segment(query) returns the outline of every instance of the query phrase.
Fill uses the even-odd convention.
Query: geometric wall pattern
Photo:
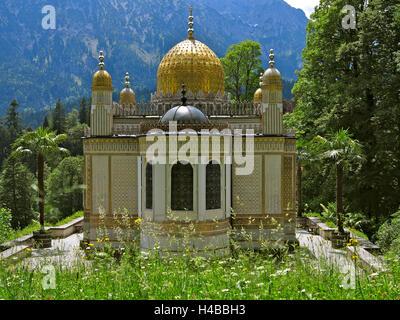
[[[281,184],[282,156],[278,154],[267,154],[265,157],[265,213],[268,214],[281,214],[281,191]]]
[[[109,180],[108,171],[108,156],[92,156],[92,189],[93,213],[97,214],[104,210],[107,214],[109,210],[108,191]]]
[[[287,157],[284,157],[283,186],[284,210],[293,211],[295,210],[295,193],[293,180],[293,170],[292,172],[294,157],[290,156],[290,157],[285,156]]]
[[[138,193],[137,188],[137,156],[111,156],[111,162],[112,192],[111,190],[112,198],[112,209],[113,213],[122,213],[126,209],[130,215],[138,215],[137,198]]]
[[[260,214],[262,211],[262,156],[258,155],[254,155],[254,172],[250,175],[236,175],[235,171],[237,166],[233,163],[232,176],[232,207],[235,213],[240,214]]]

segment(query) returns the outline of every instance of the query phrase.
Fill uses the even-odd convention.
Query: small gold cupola
[[[269,64],[270,68],[267,69],[264,74],[262,78],[262,86],[269,85],[275,85],[282,86],[282,78],[281,74],[278,69],[275,68],[275,64],[274,57],[275,59],[274,50],[270,48],[270,53],[269,57],[270,59]]]
[[[136,103],[135,94],[133,90],[131,89],[130,84],[130,77],[128,72],[127,71],[125,78],[125,83],[126,87],[120,92],[120,104],[123,105],[135,105]]]
[[[93,87],[91,88],[104,89],[112,89],[112,79],[109,73],[105,70],[104,69],[104,58],[103,51],[100,51],[99,58],[99,64],[100,70],[99,70],[94,74],[92,82]]]
[[[259,82],[260,88],[257,89],[254,94],[253,103],[256,104],[260,104],[262,101],[262,91],[261,87],[262,83],[262,79],[263,73],[261,73],[260,76],[260,84]]]
[[[272,50],[271,48],[269,57],[270,59],[269,64],[270,68],[266,70],[262,77],[261,90],[262,88],[262,129],[264,135],[268,135],[281,136],[283,131],[283,104],[282,91],[283,87],[282,82],[282,77],[278,69],[275,68],[275,63],[274,59],[275,57],[273,48]]]
[[[90,128],[91,136],[111,136],[112,134],[113,121],[112,106],[112,92],[113,94],[112,80],[110,75],[104,68],[104,58],[103,51],[100,51],[99,58],[100,63],[99,64],[100,69],[94,74],[91,88],[92,92],[92,100],[90,120],[91,125]]]

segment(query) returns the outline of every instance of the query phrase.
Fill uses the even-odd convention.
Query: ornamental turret
[[[112,107],[112,93],[113,91],[111,75],[104,69],[104,60],[103,51],[100,51],[99,60],[99,70],[94,74],[91,88],[92,92],[91,119],[91,136],[112,136],[112,124],[113,120]]]
[[[275,63],[274,59],[275,57],[273,48],[272,50],[271,48],[269,58],[270,56],[269,68],[267,69],[262,77],[261,87],[262,91],[262,130],[264,135],[282,135],[283,131],[283,105],[282,90],[283,88],[281,75],[278,69],[275,68]]]

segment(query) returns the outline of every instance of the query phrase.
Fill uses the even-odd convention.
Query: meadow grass
[[[43,289],[42,282],[45,275],[40,272],[40,268],[34,269],[22,264],[12,265],[0,261],[0,299],[132,299],[147,300],[151,299],[162,300],[166,299],[179,300],[206,299],[237,300],[314,299],[344,300],[363,299],[400,299],[400,282],[399,259],[395,256],[390,262],[388,272],[357,276],[356,289],[346,289],[342,287],[344,276],[335,267],[326,265],[311,258],[304,248],[297,247],[290,253],[285,251],[275,252],[268,251],[260,252],[236,250],[231,258],[222,259],[194,257],[186,253],[179,257],[159,258],[159,251],[153,251],[147,254],[142,254],[128,249],[117,259],[112,256],[111,251],[104,251],[100,254],[93,251],[89,256],[89,264],[79,263],[71,268],[61,268],[56,265],[56,289]]]

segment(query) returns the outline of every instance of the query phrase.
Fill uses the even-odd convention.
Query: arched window
[[[171,176],[171,210],[186,210],[190,211],[193,210],[193,167],[189,164],[184,164],[179,162],[172,167]]]
[[[206,167],[206,210],[219,209],[221,208],[221,169],[219,164],[215,162],[210,161],[210,162]]]
[[[153,196],[152,198],[153,192],[153,167],[151,163],[147,163],[146,168],[146,209],[152,209],[152,202]]]

